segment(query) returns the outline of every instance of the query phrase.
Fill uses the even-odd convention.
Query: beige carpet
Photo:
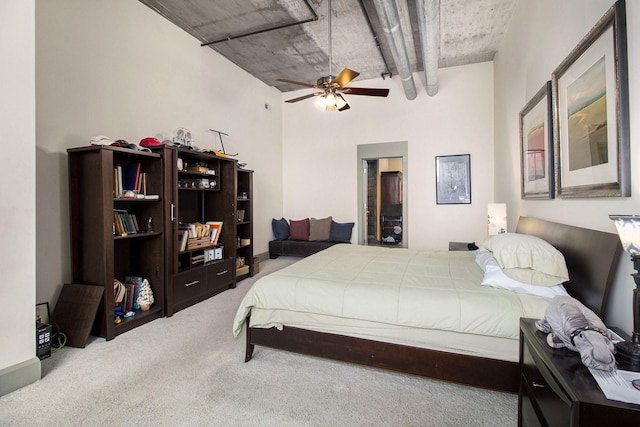
[[[108,341],[93,336],[85,349],[64,348],[42,362],[43,376],[42,380],[0,398],[0,426],[129,426],[140,425],[169,426],[510,426],[516,425],[517,396],[335,362],[257,347],[251,362],[244,363],[244,336],[234,339],[232,335],[232,319],[242,297],[253,282],[266,274],[294,262],[293,257],[261,262],[259,276],[239,282],[237,287],[167,318],[159,319]]]

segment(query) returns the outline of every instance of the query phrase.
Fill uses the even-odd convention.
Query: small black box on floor
[[[51,325],[47,324],[37,323],[36,343],[36,347],[37,355],[41,360],[50,357],[51,353]]]

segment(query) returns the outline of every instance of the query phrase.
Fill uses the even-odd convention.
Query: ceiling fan
[[[319,105],[327,111],[344,111],[350,108],[342,94],[388,97],[389,89],[360,88],[352,87],[346,87],[347,84],[357,77],[361,73],[345,68],[338,75],[332,76],[331,21],[331,0],[328,0],[328,39],[329,61],[329,75],[319,78],[314,86],[313,84],[280,78],[275,80],[279,81],[308,87],[317,89],[320,91],[285,101],[288,103],[293,103],[313,97],[320,96]]]

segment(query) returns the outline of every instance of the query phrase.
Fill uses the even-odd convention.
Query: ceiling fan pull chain
[[[331,0],[328,0],[328,42],[329,64],[329,79],[327,80],[331,81],[334,77],[332,73],[332,45],[331,12]]]

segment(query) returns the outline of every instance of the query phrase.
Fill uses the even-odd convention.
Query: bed
[[[424,376],[486,388],[514,392],[518,390],[518,327],[520,317],[542,318],[549,298],[479,285],[484,275],[473,252],[439,252],[351,245],[336,245],[258,280],[246,294],[234,318],[234,335],[246,330],[245,362],[251,360],[256,345]],[[609,291],[621,249],[617,235],[521,216],[516,229],[517,234],[535,236],[548,242],[562,254],[570,281],[564,283],[565,290],[604,318]]]

